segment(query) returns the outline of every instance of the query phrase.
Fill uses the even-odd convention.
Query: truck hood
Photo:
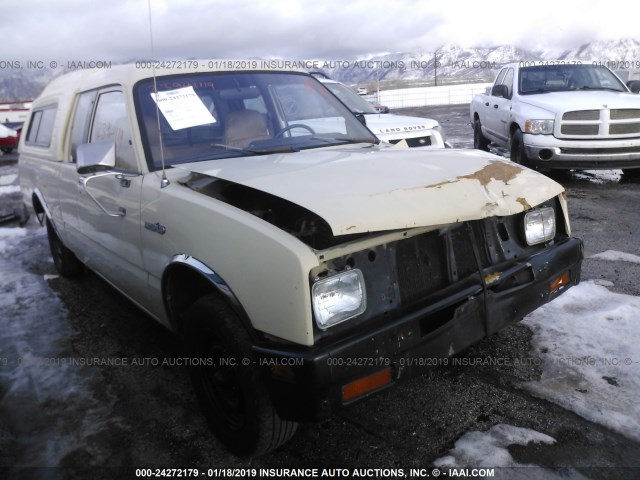
[[[607,91],[581,91],[555,92],[543,94],[520,96],[521,102],[556,113],[560,112],[578,110],[598,110],[606,108],[610,109],[629,108],[640,108],[640,96],[636,94]]]
[[[432,119],[391,114],[366,114],[365,117],[367,126],[373,133],[377,135],[402,134],[430,130],[439,125],[437,121]]]
[[[338,235],[442,225],[493,216],[504,216],[521,212],[561,193],[564,189],[561,185],[542,175],[494,155],[476,150],[433,150],[428,152],[394,149],[390,147],[356,145],[348,147],[334,147],[282,154],[223,159],[176,165],[175,168],[225,180],[253,188],[290,201],[311,211],[323,218],[330,226],[334,235]]]

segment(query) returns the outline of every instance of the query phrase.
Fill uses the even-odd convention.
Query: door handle
[[[84,191],[105,214],[111,217],[122,217],[126,215],[126,209],[119,206],[117,212],[111,212],[106,209],[95,197],[89,190],[87,186],[90,181],[99,178],[110,176],[114,176],[122,181],[127,179],[123,177],[135,177],[140,175],[138,174],[126,174],[119,172],[104,172],[87,177],[81,176],[79,178],[79,182],[82,186]],[[130,185],[126,185],[127,188]]]

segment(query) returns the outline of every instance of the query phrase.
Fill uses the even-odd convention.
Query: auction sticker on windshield
[[[191,86],[169,91],[159,92],[155,95],[151,92],[151,96],[158,106],[158,107],[173,130],[178,130],[195,126],[216,123],[215,119]]]

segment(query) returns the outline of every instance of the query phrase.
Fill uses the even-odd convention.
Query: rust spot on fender
[[[522,172],[522,168],[518,166],[500,161],[492,160],[488,164],[480,170],[472,174],[460,177],[458,179],[470,179],[477,180],[484,186],[488,185],[493,180],[503,181],[506,185],[512,179]]]
[[[523,206],[523,210],[525,211],[530,209],[532,208],[525,198],[521,197],[518,197],[516,201]]]

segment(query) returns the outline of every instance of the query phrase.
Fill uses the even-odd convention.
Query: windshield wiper
[[[539,88],[537,89],[522,91],[521,94],[540,94],[558,92],[563,90],[555,89],[551,89]]]
[[[282,145],[269,148],[261,149],[252,149],[242,148],[224,144],[212,144],[211,147],[223,148],[227,150],[230,150],[251,155],[262,155],[276,153],[290,153],[297,152],[300,150],[288,145]]]
[[[347,144],[364,143],[375,144],[379,144],[380,140],[376,138],[364,137],[356,137],[352,138],[335,138],[331,140]]]
[[[582,86],[575,89],[580,90],[603,90],[621,92],[623,91],[615,88],[602,86]]]

